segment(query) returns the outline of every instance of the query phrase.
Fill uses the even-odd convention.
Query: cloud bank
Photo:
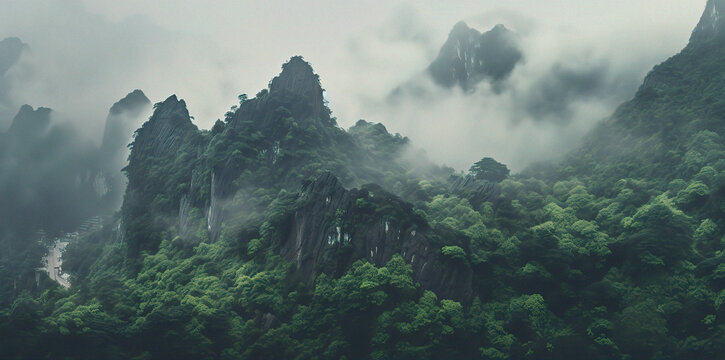
[[[421,2],[369,0],[295,2],[272,0],[263,2],[220,0],[209,6],[208,2],[79,0],[36,2],[4,0],[0,14],[0,38],[17,36],[32,49],[5,75],[12,88],[8,102],[17,110],[21,104],[52,107],[99,144],[108,106],[133,89],[142,88],[152,101],[160,101],[174,92],[187,101],[199,127],[208,128],[234,104],[239,93],[253,94],[262,89],[291,55],[302,54],[321,77],[333,113],[344,128],[352,125],[360,118],[385,124],[390,130],[409,136],[414,144],[425,149],[433,160],[464,170],[480,157],[492,156],[519,170],[531,161],[551,159],[567,150],[592,124],[611,113],[618,103],[630,97],[650,67],[683,48],[702,10],[705,1],[677,0],[654,2],[647,0],[578,1],[574,0],[500,2],[492,0],[481,1]],[[507,91],[495,93],[483,85],[472,95],[441,91],[422,80],[435,102],[411,98],[392,106],[385,100],[393,88],[421,75],[437,54],[451,27],[461,19],[482,32],[501,22],[521,36],[526,59],[508,79]],[[0,120],[0,132],[10,124],[7,116]]]

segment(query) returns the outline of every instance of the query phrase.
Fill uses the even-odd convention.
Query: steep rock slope
[[[302,203],[286,221],[286,227],[282,234],[281,254],[285,259],[293,261],[302,278],[311,283],[318,274],[323,272],[335,276],[341,276],[355,260],[364,259],[378,266],[383,266],[397,253],[412,267],[414,279],[420,282],[423,288],[431,290],[440,296],[469,303],[472,299],[471,270],[464,260],[447,258],[439,253],[440,244],[435,241],[437,236],[424,219],[413,212],[412,206],[376,186],[368,186],[361,189],[346,190],[332,174],[324,174],[314,181],[303,186],[298,196]]]
[[[415,215],[412,206],[377,187],[375,205],[363,205],[370,190],[347,190],[342,186],[359,186],[367,182],[378,181],[384,185],[405,180],[407,169],[397,157],[407,143],[407,139],[389,134],[384,126],[360,121],[349,133],[339,128],[324,103],[318,77],[301,57],[294,57],[282,67],[282,72],[270,82],[270,87],[251,99],[242,96],[240,106],[209,132],[199,132],[192,123],[184,102],[173,96],[155,106],[154,115],[138,130],[126,171],[130,179],[122,211],[123,226],[129,257],[134,260],[143,250],[155,251],[168,231],[188,241],[250,240],[264,220],[263,214],[280,192],[299,193],[298,202],[307,204],[295,210],[284,209],[288,216],[272,239],[283,257],[295,263],[304,282],[311,284],[320,272],[339,277],[354,260],[367,259],[376,264],[385,264],[397,252],[412,264],[416,278],[424,287],[463,301],[471,301],[471,271],[464,261],[449,261],[440,257],[441,244],[430,241],[437,236],[428,230],[425,220]],[[415,173],[438,171],[432,166],[427,169],[409,168]],[[393,214],[379,213],[376,208],[396,208]],[[342,223],[355,224],[357,230],[343,228]],[[339,228],[335,239],[329,236]],[[393,223],[394,218],[406,220]]]

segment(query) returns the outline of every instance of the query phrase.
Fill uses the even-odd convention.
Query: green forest
[[[403,156],[414,144],[405,136],[389,133],[384,125],[362,120],[347,130],[340,127],[322,97],[320,79],[300,56],[292,57],[268,86],[253,97],[245,95],[208,131],[194,125],[183,101],[173,96],[155,105],[152,117],[136,132],[125,174],[129,180],[122,208],[101,229],[67,246],[63,267],[74,285],[66,290],[44,276],[36,286],[34,271],[46,245],[28,241],[14,245],[20,255],[1,258],[0,275],[9,281],[0,283],[0,359],[485,359],[623,359],[718,359],[725,350],[725,68],[725,40],[692,41],[684,50],[653,69],[632,100],[621,105],[561,161],[536,164],[519,173],[485,154],[465,173],[425,160],[409,162]]]

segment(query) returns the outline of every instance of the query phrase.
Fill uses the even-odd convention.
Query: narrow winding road
[[[62,277],[57,271],[61,268],[62,262],[62,251],[68,243],[66,242],[56,241],[45,258],[46,265],[45,269],[51,279],[57,282],[62,286],[66,288],[70,287],[70,282]]]

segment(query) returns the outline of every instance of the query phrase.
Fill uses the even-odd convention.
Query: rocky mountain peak
[[[455,40],[463,41],[468,40],[472,40],[476,37],[482,35],[477,30],[470,28],[464,21],[460,21],[456,23],[449,34],[448,41]]]
[[[708,0],[706,7],[700,20],[693,32],[690,39],[690,43],[700,43],[709,41],[718,38],[723,38],[725,35],[725,28],[723,20],[725,16],[725,0]]]
[[[136,89],[117,102],[111,107],[110,112],[111,115],[118,115],[124,112],[131,110],[135,110],[139,108],[150,104],[150,100],[146,97],[142,90]]]
[[[150,101],[141,90],[134,90],[116,103],[110,108],[106,121],[101,148],[101,152],[107,155],[118,151],[125,148],[133,132],[138,126],[137,120],[142,111],[146,110],[150,105]]]
[[[271,81],[269,89],[271,94],[276,93],[286,92],[298,97],[302,97],[312,105],[315,114],[319,115],[324,105],[323,100],[323,90],[320,84],[319,76],[315,74],[310,64],[305,61],[301,56],[295,56],[282,66],[282,72]]]
[[[120,170],[126,163],[128,152],[127,146],[132,140],[133,133],[139,126],[142,122],[141,115],[149,109],[151,104],[149,100],[141,90],[135,90],[127,95],[112,106],[106,120],[103,137],[99,153],[104,168],[114,175],[112,176],[120,175]]]
[[[191,119],[184,100],[180,100],[173,94],[162,103],[157,103],[154,107],[154,112],[150,119],[138,131],[131,155],[131,161],[142,155],[151,155],[155,156],[164,153],[172,153],[181,145],[181,141],[187,132],[196,130],[196,126],[192,124]]]
[[[45,132],[50,122],[51,109],[42,107],[40,107],[36,110],[29,105],[26,104],[21,107],[18,113],[13,120],[7,134],[19,139],[25,139],[31,137],[39,137]]]
[[[519,47],[516,34],[500,24],[483,34],[471,28],[464,22],[459,22],[453,27],[446,42],[442,47],[438,56],[429,67],[428,71],[436,82],[441,85],[447,87],[459,86],[465,90],[471,90],[481,81],[487,79],[493,82],[498,82],[508,77],[518,62],[524,57]]]

